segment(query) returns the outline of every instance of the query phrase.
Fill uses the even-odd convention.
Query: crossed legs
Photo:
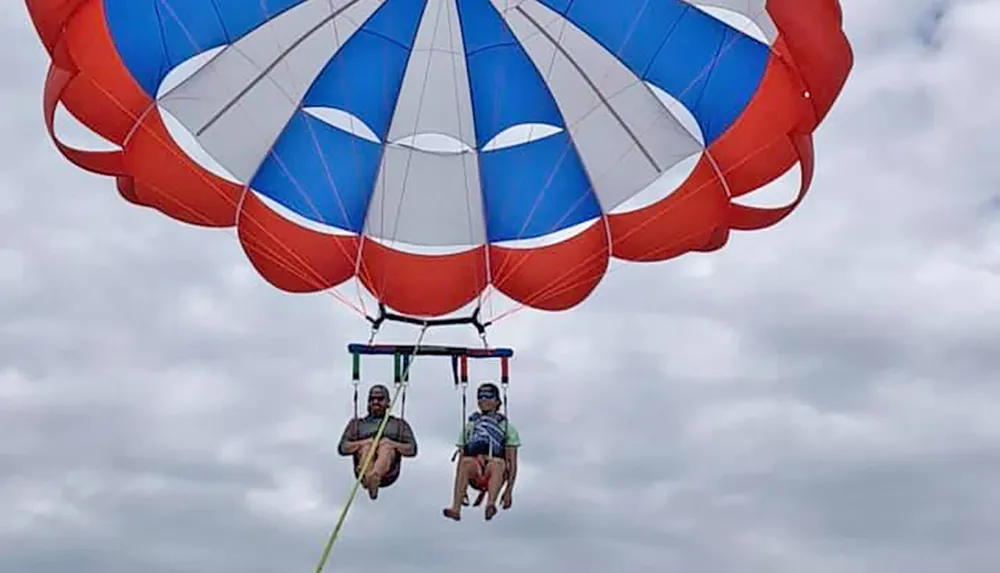
[[[371,499],[377,499],[379,488],[383,478],[389,473],[393,465],[397,461],[398,453],[393,445],[382,441],[376,450],[374,458],[368,471],[362,479],[362,484],[367,490]],[[371,449],[371,443],[366,443],[358,452],[358,465],[355,469],[355,475],[360,473],[363,462]]]

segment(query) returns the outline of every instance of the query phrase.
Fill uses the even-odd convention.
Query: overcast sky
[[[621,265],[579,309],[559,315],[521,311],[491,332],[493,343],[515,346],[510,409],[525,443],[514,508],[487,525],[477,509],[457,524],[440,517],[451,489],[450,447],[461,411],[445,361],[416,364],[406,410],[422,452],[375,504],[360,496],[330,560],[329,571],[539,571],[673,571],[689,573],[992,573],[1000,567],[1000,206],[1000,76],[1000,0],[843,0],[846,27],[857,62],[847,88],[816,137],[817,171],[813,191],[795,215],[768,232],[737,234],[723,251],[655,266]],[[257,278],[231,233],[192,228],[122,201],[110,179],[84,173],[60,157],[45,132],[40,101],[48,58],[35,36],[22,1],[0,7],[0,406],[0,571],[43,573],[311,572],[352,484],[348,463],[335,455],[336,439],[352,410],[346,342],[367,338],[367,325],[330,295],[286,296]],[[413,341],[412,330],[388,329],[383,340]],[[436,332],[432,340],[472,343],[475,337]],[[364,373],[389,374],[389,361],[371,360]]]

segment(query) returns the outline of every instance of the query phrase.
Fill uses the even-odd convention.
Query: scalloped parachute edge
[[[811,185],[814,160],[812,134],[840,94],[854,61],[843,27],[839,0],[767,0],[766,8],[778,31],[762,81],[749,105],[730,128],[702,154],[684,182],[668,197],[629,212],[606,214],[562,242],[524,249],[489,244],[456,253],[429,255],[404,252],[361,237],[324,233],[296,224],[269,207],[257,194],[207,171],[180,149],[169,133],[154,101],[142,90],[122,62],[112,42],[101,0],[27,0],[28,11],[51,60],[44,88],[44,116],[49,133],[60,152],[75,165],[90,172],[115,177],[120,195],[134,204],[155,209],[176,220],[198,226],[236,228],[243,251],[261,276],[276,288],[301,294],[329,289],[355,277],[378,299],[403,314],[435,317],[461,309],[491,285],[511,299],[534,309],[553,311],[568,310],[586,299],[601,281],[612,257],[628,261],[663,261],[691,252],[716,250],[725,245],[731,230],[760,230],[776,224],[797,208]],[[781,208],[764,208],[735,204],[734,200],[776,179],[798,163],[802,180],[797,198]],[[75,149],[60,142],[53,127],[58,104],[97,134],[120,146],[120,151],[90,151]]]

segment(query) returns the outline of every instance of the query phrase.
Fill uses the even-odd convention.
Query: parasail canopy
[[[756,230],[773,225],[793,211],[810,185],[813,161],[811,134],[832,106],[853,64],[835,0],[26,0],[37,29],[53,60],[45,91],[46,118],[52,135],[57,104],[121,149],[108,152],[83,151],[55,142],[68,158],[85,169],[115,177],[124,198],[190,224],[237,228],[242,247],[260,274],[281,290],[307,292],[328,289],[356,277],[381,302],[407,315],[437,316],[460,309],[492,287],[528,307],[567,310],[585,299],[605,275],[610,258],[651,262],[723,247],[731,230]],[[800,195],[786,207],[767,209],[733,203],[798,164],[803,168]],[[629,203],[687,159],[692,167],[678,188],[636,207]],[[182,125],[223,171],[209,167],[182,147],[164,117]],[[723,8],[755,28],[753,35],[719,17]],[[196,67],[177,81],[177,69]]]

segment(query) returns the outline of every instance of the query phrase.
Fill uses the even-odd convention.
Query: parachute
[[[50,134],[63,155],[85,170],[113,177],[123,198],[191,225],[236,229],[243,251],[261,276],[280,290],[297,293],[325,291],[355,278],[384,306],[406,316],[439,317],[469,305],[491,287],[526,307],[552,311],[569,310],[584,301],[607,273],[610,260],[659,261],[724,247],[732,230],[764,230],[795,210],[811,184],[814,159],[812,134],[836,100],[853,64],[838,0],[85,0],[27,0],[28,10],[52,61],[44,89],[44,115]],[[755,208],[734,202],[790,170],[798,162],[803,177],[797,199],[780,208]],[[68,147],[55,135],[54,118],[58,104],[117,149],[90,151]],[[633,209],[628,203],[686,158],[693,160],[693,169],[673,192]],[[216,167],[186,150],[166,119],[180,125]],[[753,35],[719,17],[721,8],[754,25]],[[175,71],[185,66],[194,70],[178,81]]]
[[[291,293],[331,291],[355,278],[379,303],[378,316],[367,315],[374,331],[368,345],[350,345],[356,385],[361,355],[394,355],[397,398],[407,382],[411,356],[451,356],[457,388],[467,385],[467,359],[498,359],[505,389],[512,350],[488,348],[480,308],[489,288],[528,308],[563,312],[585,301],[607,274],[611,260],[650,262],[721,249],[733,231],[761,230],[777,224],[798,206],[812,183],[814,160],[812,134],[833,106],[854,64],[838,0],[25,0],[36,29],[52,60],[44,86],[44,120],[58,151],[82,169],[115,178],[122,198],[196,226],[234,229],[250,263],[272,286]],[[762,208],[736,203],[799,164],[802,182],[797,197],[784,207]],[[55,133],[55,113],[60,104],[82,124],[117,147],[110,151],[91,151],[67,146]],[[472,324],[483,338],[484,350],[421,345],[429,325]],[[386,319],[423,326],[417,345],[373,345],[374,334]],[[692,168],[673,192],[636,201],[688,159]],[[361,481],[357,481],[316,570],[321,572]],[[475,302],[476,310],[467,318],[441,318]],[[749,33],[723,13],[751,25]]]

